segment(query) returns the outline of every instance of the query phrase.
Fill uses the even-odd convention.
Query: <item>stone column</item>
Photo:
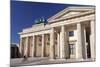
[[[25,38],[23,43],[24,47],[24,57],[26,54],[26,37],[23,38]]]
[[[33,49],[32,47],[33,51],[32,49],[33,53],[33,57],[34,57],[35,51],[35,35],[33,35]]]
[[[35,49],[35,36],[33,34],[33,39],[32,44],[33,48],[32,49],[32,57],[34,57]]]
[[[25,44],[24,43],[25,47],[25,51],[24,49],[25,53],[24,56],[27,56],[28,46],[28,37],[26,37]]]
[[[87,59],[87,47],[86,36],[86,29],[84,27],[84,39],[85,43],[84,41],[85,45],[85,52],[84,50],[85,54],[85,59]]]
[[[57,54],[59,59],[60,57],[60,52],[59,54],[60,50],[60,35],[61,34],[57,33]]]
[[[31,37],[29,37],[28,40],[28,48],[27,46],[28,52],[26,52],[30,55],[27,56],[31,57],[32,56],[31,49],[32,48],[31,43]]]
[[[96,51],[95,46],[96,48],[95,43],[96,45],[95,40],[95,36],[96,38],[95,33],[96,33],[95,30],[95,21],[93,19],[90,23],[91,29],[90,42],[91,55],[91,58],[95,60],[95,53]]]
[[[19,50],[21,57],[22,55],[22,38],[20,36],[20,41]]]
[[[78,59],[82,59],[83,58],[82,53],[82,30],[81,23],[77,23],[77,48],[76,46],[77,50],[76,57]]]
[[[41,56],[44,57],[44,34],[42,34],[42,49]]]
[[[87,54],[86,43],[86,32],[85,25],[82,25],[82,31],[81,29],[82,35],[82,53],[83,59],[86,59],[87,58]]]
[[[64,50],[65,42],[65,27],[63,26],[61,26],[60,39],[60,58],[63,59],[65,58],[65,48]]]
[[[65,56],[66,60],[68,58],[70,58],[69,49],[69,37],[67,29],[66,28],[65,37],[65,47],[64,45],[65,49]]]
[[[54,28],[52,28],[50,35],[50,59],[54,59]]]

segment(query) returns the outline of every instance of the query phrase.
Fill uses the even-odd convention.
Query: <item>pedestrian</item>
[[[27,56],[24,56],[23,62],[24,61],[28,60],[27,59]]]

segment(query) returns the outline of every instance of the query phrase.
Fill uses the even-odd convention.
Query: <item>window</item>
[[[74,36],[74,31],[70,31],[69,34],[69,36]]]
[[[72,56],[74,54],[75,50],[75,45],[73,44],[69,44],[69,50],[70,50],[69,52]]]

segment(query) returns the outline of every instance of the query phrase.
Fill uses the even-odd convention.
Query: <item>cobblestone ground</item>
[[[59,63],[60,64],[65,63],[69,63],[82,62],[90,62],[95,60],[87,59],[86,60],[80,59],[81,60],[77,59],[79,60],[73,59],[66,59],[68,60],[64,59],[58,59],[52,60],[51,58],[51,60],[48,58],[29,58],[26,60],[25,60],[22,58],[18,59],[20,58],[15,58],[17,59],[11,59],[11,67],[25,66],[35,65],[39,65],[50,64],[58,64]]]

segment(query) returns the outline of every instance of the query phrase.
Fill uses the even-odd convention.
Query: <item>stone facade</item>
[[[49,22],[46,24],[43,23],[34,25],[33,26],[29,28],[23,29],[23,31],[19,33],[20,35],[20,52],[23,58],[24,56],[31,57],[49,57],[51,59],[86,59],[90,58],[94,60],[95,58],[95,34],[95,7],[69,7],[67,8],[66,8],[60,12],[51,17],[47,20]]]

